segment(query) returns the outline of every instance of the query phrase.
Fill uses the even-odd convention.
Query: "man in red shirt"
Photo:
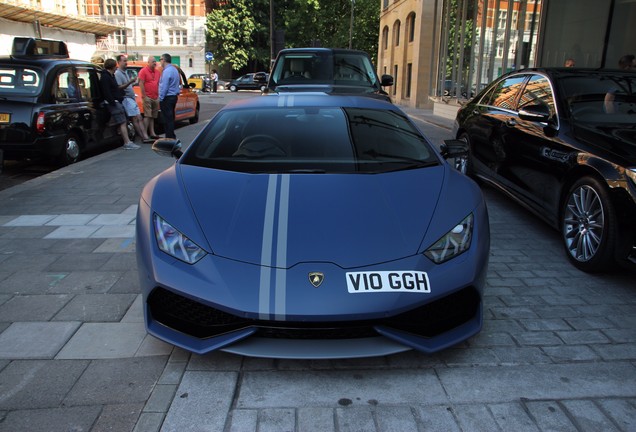
[[[157,62],[153,56],[148,56],[148,65],[142,68],[138,75],[139,83],[143,100],[144,118],[144,123],[149,136],[153,139],[157,139],[158,137],[154,129],[155,120],[158,116],[159,108],[159,98],[158,87],[161,73],[157,68]]]

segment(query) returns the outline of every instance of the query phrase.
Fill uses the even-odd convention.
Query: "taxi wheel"
[[[59,164],[65,166],[74,163],[78,161],[80,157],[81,151],[80,139],[75,133],[70,133],[66,138],[64,146],[61,153],[58,158]]]
[[[197,104],[195,114],[189,121],[190,124],[194,124],[198,122],[199,120],[199,115],[200,107],[198,103]]]

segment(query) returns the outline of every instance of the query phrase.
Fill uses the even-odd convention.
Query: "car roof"
[[[291,108],[296,107],[300,108],[309,107],[323,107],[327,108],[334,107],[364,108],[384,110],[388,110],[403,113],[398,107],[386,101],[365,96],[345,95],[337,95],[321,92],[295,92],[291,93],[274,93],[246,99],[235,100],[226,105],[224,109],[264,108],[271,107],[286,107]]]
[[[359,54],[367,56],[369,55],[365,51],[349,49],[341,48],[335,48],[313,47],[302,47],[300,48],[287,48],[280,51],[278,55],[292,53],[350,53]]]
[[[64,58],[42,57],[12,56],[10,55],[0,56],[0,63],[4,64],[23,65],[35,66],[44,69],[55,66],[55,65],[66,64],[70,65],[95,66],[93,63],[81,60],[70,59]]]

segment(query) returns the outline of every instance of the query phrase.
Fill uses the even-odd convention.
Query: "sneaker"
[[[129,142],[125,144],[124,143],[123,148],[125,150],[136,150],[140,148],[140,146],[131,142]]]

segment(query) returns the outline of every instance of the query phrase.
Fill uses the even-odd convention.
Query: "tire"
[[[200,105],[197,102],[197,104],[194,117],[190,118],[189,121],[190,124],[196,124],[199,120]]]
[[[466,133],[462,133],[458,139],[465,141],[468,145],[468,156],[454,159],[454,167],[463,174],[470,177],[474,177],[474,170],[472,165],[472,161],[470,139]]]
[[[580,179],[574,183],[563,200],[561,208],[560,227],[563,242],[567,257],[573,265],[583,271],[592,273],[606,271],[612,268],[614,263],[613,257],[616,246],[616,236],[617,226],[615,210],[607,188],[597,178],[587,176]]]
[[[71,132],[67,136],[65,140],[64,146],[60,154],[57,159],[57,163],[62,166],[70,165],[76,162],[80,159],[81,153],[81,141],[77,134]]]
[[[230,91],[233,92],[237,92],[238,90],[236,86],[237,85],[230,85],[229,88]]]

